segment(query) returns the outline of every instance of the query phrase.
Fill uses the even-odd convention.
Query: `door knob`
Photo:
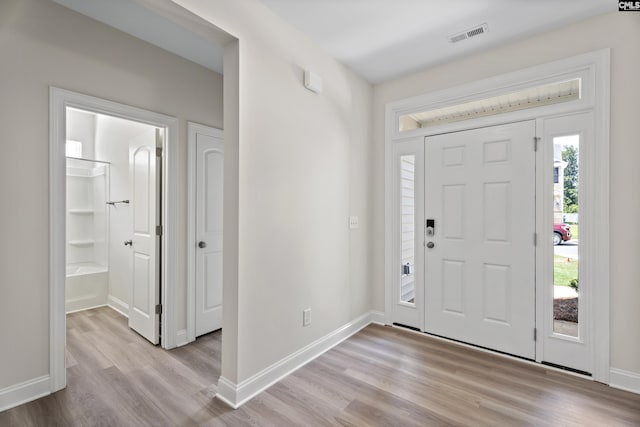
[[[198,243],[198,247],[201,248],[206,248],[207,244],[205,243],[207,242],[201,241]]]
[[[125,246],[132,246],[132,240],[126,240],[124,243]]]
[[[433,242],[429,242],[426,244],[427,248],[434,248],[435,244]]]

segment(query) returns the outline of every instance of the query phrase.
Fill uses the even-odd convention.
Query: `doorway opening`
[[[386,323],[408,325],[426,332],[529,359],[592,374],[594,379],[607,383],[609,375],[608,292],[609,286],[607,217],[608,195],[608,51],[601,51],[500,76],[438,92],[399,101],[387,106],[386,182]],[[525,126],[526,132],[513,131],[515,138],[500,133],[503,129]],[[550,88],[549,96],[533,96],[534,90]],[[408,286],[415,297],[405,297]],[[525,177],[526,185],[513,182]],[[505,108],[491,108],[497,103]],[[512,337],[505,330],[514,330]]]
[[[106,305],[129,319],[127,325],[154,345],[161,342],[160,322],[161,296],[161,235],[157,227],[161,227],[162,174],[163,128],[147,124],[73,108],[66,108],[66,255],[65,306],[67,314]]]
[[[116,366],[118,357],[133,358],[126,350],[137,345],[155,352],[157,343],[165,350],[185,344],[186,331],[177,329],[177,319],[186,309],[178,305],[176,269],[176,150],[178,139],[177,119],[129,106],[51,87],[50,155],[51,275],[51,339],[50,358],[52,391],[62,390],[67,384],[67,369],[93,351],[95,367]],[[105,339],[78,340],[84,333],[89,334],[101,330]],[[211,385],[220,374],[219,359],[210,368]],[[203,339],[216,346],[222,340],[219,334]],[[67,338],[75,353],[65,355]],[[106,352],[114,356],[106,361]]]
[[[161,323],[162,279],[163,175],[163,157],[167,128],[155,125],[67,106],[65,110],[65,187],[66,191],[65,240],[65,313],[66,321],[65,370],[69,380],[67,392],[88,395],[98,393],[91,384],[120,378],[127,393],[144,392],[144,378],[152,371],[162,372],[164,365],[188,373],[192,379],[189,384],[195,392],[206,390],[216,383],[220,372],[220,358],[211,357],[221,351],[221,332],[206,334],[193,343],[167,352],[163,340]]]

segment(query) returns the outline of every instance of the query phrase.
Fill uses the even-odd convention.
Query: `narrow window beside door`
[[[554,250],[554,293],[554,322],[553,331],[557,333],[574,337],[579,337],[578,323],[579,319],[579,279],[578,275],[579,265],[579,149],[580,135],[570,135],[553,138],[554,174],[553,194],[554,198],[553,208],[554,222],[553,238]]]
[[[415,155],[406,155],[400,157],[400,169],[401,217],[401,274],[400,301],[406,303],[415,304],[415,225]]]

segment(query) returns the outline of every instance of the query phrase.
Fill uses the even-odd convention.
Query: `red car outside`
[[[554,224],[554,232],[553,241],[554,245],[559,245],[563,242],[571,239],[571,227],[567,224]]]

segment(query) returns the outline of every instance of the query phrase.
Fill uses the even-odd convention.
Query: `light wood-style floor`
[[[235,412],[211,396],[210,386],[219,376],[220,332],[210,334],[183,348],[167,351],[152,346],[127,328],[126,319],[107,307],[68,315],[68,389],[0,414],[0,426],[368,426],[640,426],[640,396],[543,367],[501,357],[395,328],[371,325],[262,393]]]

